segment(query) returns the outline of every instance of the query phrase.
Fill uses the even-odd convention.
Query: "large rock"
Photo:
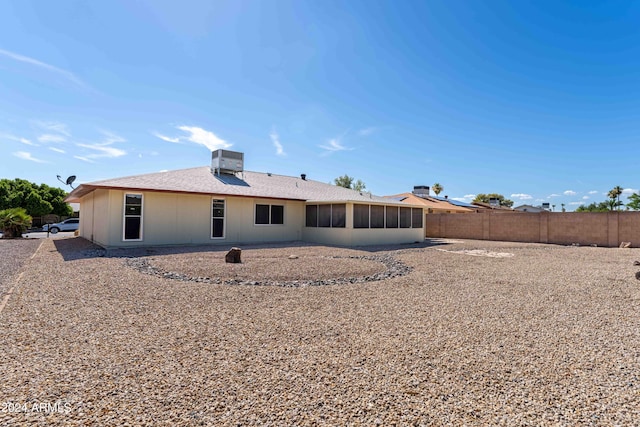
[[[233,246],[225,256],[225,262],[228,263],[241,263],[241,249]]]

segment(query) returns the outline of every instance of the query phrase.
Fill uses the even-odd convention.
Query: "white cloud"
[[[212,132],[199,127],[185,126],[178,126],[176,128],[189,134],[187,135],[173,137],[167,136],[156,132],[152,132],[153,135],[167,142],[176,143],[181,143],[188,141],[207,147],[209,150],[214,151],[220,149],[229,148],[232,144],[228,143],[217,136]]]
[[[62,154],[66,153],[65,150],[54,147],[47,147],[51,150],[59,153],[64,153]]]
[[[532,196],[528,194],[519,193],[517,194],[511,194],[511,196],[510,197],[519,199],[520,200],[529,200],[533,198]]]
[[[563,194],[569,196],[573,196],[577,194],[575,191],[569,190],[565,190]]]
[[[622,194],[629,195],[636,193],[640,192],[639,191],[638,189],[626,188],[624,190],[623,188]]]
[[[80,160],[90,163],[95,163],[94,161],[89,159],[89,158],[81,156],[74,155],[73,157]]]
[[[220,149],[228,148],[233,145],[223,140],[211,132],[199,127],[179,126],[178,129],[190,134],[185,137],[187,140],[207,147],[210,151],[214,151]]]
[[[274,146],[276,149],[276,154],[279,156],[286,156],[286,153],[285,153],[282,145],[279,139],[279,136],[275,130],[272,130],[271,134],[270,132],[270,137]]]
[[[470,202],[475,199],[476,195],[474,194],[467,194],[462,197],[452,198],[452,200],[454,200],[462,202]]]
[[[587,200],[591,197],[587,196],[583,196],[582,198],[583,200]]]
[[[369,127],[360,130],[356,133],[361,137],[368,136],[378,131],[380,129],[377,127]]]
[[[569,205],[581,205],[584,203],[582,202],[570,202]]]
[[[14,60],[32,65],[55,73],[61,75],[67,79],[80,86],[86,87],[86,84],[77,77],[72,73],[35,59],[12,52],[6,50],[0,49],[0,55],[10,58]]]
[[[153,135],[167,142],[176,143],[180,143],[181,141],[179,137],[173,138],[163,135],[157,132],[154,132]]]
[[[556,193],[549,195],[547,198],[561,197],[560,196],[559,194],[555,194]]]
[[[79,143],[75,144],[80,147],[95,151],[94,153],[82,156],[73,156],[76,158],[86,161],[90,159],[105,158],[115,158],[123,156],[127,154],[126,151],[112,146],[112,144],[127,141],[123,138],[106,130],[101,130],[104,136],[104,142],[89,144]]]
[[[23,144],[33,146],[37,146],[39,145],[32,142],[28,139],[20,137],[17,137],[13,135],[9,134],[0,134],[0,139],[6,139],[22,143]]]
[[[18,152],[11,153],[16,157],[20,158],[20,159],[32,161],[38,163],[49,163],[45,161],[40,159],[35,158],[30,154],[32,153],[22,151],[18,151]]]
[[[112,147],[107,143],[103,143],[85,144],[78,143],[77,146],[85,148],[92,150],[97,151],[97,153],[93,153],[84,157],[91,159],[106,157],[109,158],[113,158],[120,157],[126,155],[126,151],[122,150],[118,148]]]
[[[326,150],[327,154],[328,154],[339,151],[348,151],[353,150],[353,148],[347,147],[341,144],[340,140],[338,138],[334,138],[334,139],[329,140],[327,145],[319,145],[319,147],[325,150]]]
[[[541,198],[534,200],[537,202],[545,202],[545,199],[539,199]]]
[[[59,122],[51,121],[35,121],[34,123],[39,127],[45,131],[58,133],[68,137],[72,136],[68,129],[67,125]]]
[[[55,143],[65,142],[66,140],[65,136],[50,134],[44,134],[42,135],[41,135],[37,138],[39,142],[46,143],[52,142]]]
[[[591,190],[593,191],[589,191],[588,194],[593,194],[591,195],[596,194],[599,192],[596,190]]]

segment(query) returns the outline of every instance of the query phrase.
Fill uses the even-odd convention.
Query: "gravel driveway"
[[[353,259],[355,275],[379,270],[379,266],[359,265],[357,256],[379,254],[390,256],[412,269],[403,276],[361,283],[302,287],[226,285],[168,279],[139,271],[122,258],[103,256],[80,238],[45,240],[23,275],[0,318],[0,370],[0,425],[515,425],[637,425],[640,421],[640,283],[635,277],[640,250],[471,241],[432,246],[402,246],[372,251],[305,246],[256,249],[256,276],[289,277],[292,266],[290,254],[309,263],[328,254],[340,256],[339,271],[348,276],[346,259]],[[142,257],[179,273],[207,274],[195,261],[212,255],[196,249],[182,253],[161,252],[137,253]],[[264,252],[272,262],[259,261]]]

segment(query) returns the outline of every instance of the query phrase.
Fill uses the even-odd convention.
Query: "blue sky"
[[[410,191],[414,185],[442,184],[448,197],[466,200],[478,193],[502,193],[517,204],[564,203],[569,211],[581,204],[605,200],[607,191],[619,184],[629,194],[640,187],[636,180],[640,151],[640,2],[552,1],[240,1],[25,1],[0,5],[0,143],[3,153],[0,176],[61,186],[55,175],[77,175],[80,182],[210,164],[210,149],[225,148],[244,152],[246,169],[289,175],[307,174],[308,178],[328,182],[345,173],[363,180],[373,194],[384,195]]]

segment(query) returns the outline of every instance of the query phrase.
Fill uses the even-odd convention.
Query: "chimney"
[[[302,180],[306,180],[306,173],[305,175],[304,173],[300,175]]]
[[[417,196],[429,196],[430,194],[430,186],[418,185],[416,187],[415,185],[412,193]]]

